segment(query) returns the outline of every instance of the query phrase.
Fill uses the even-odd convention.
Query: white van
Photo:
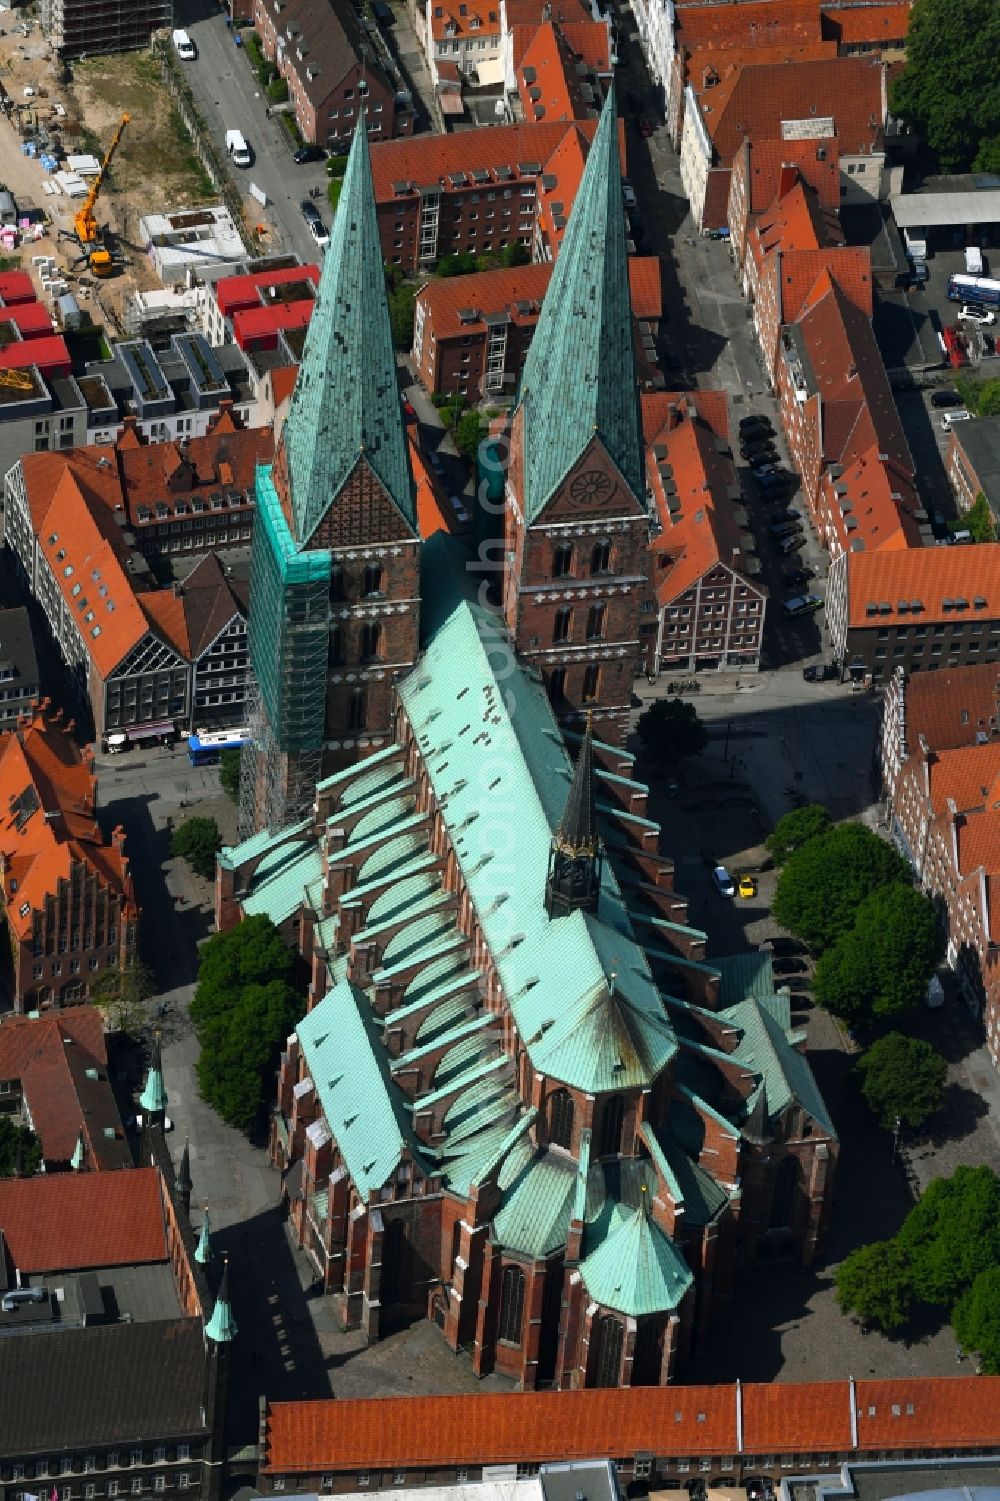
[[[186,30],[180,29],[174,29],[172,35],[173,44],[178,55],[183,60],[194,60],[197,55],[195,46]]]
[[[965,251],[965,265],[967,274],[978,276],[983,275],[983,258],[981,250],[975,246],[966,246]]]
[[[945,413],[941,420],[941,430],[947,433],[955,423],[971,419],[971,414],[967,409],[959,408]]]
[[[251,157],[248,145],[240,131],[235,129],[226,131],[226,144],[227,150],[234,163],[240,167],[249,167],[251,163]]]

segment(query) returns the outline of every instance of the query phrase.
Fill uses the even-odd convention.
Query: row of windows
[[[576,576],[576,559],[574,546],[570,543],[559,544],[553,551],[552,564],[552,577],[563,577]],[[591,549],[589,560],[589,572],[591,576],[607,574],[612,571],[612,545],[610,541],[601,539]]]
[[[601,677],[601,670],[598,665],[590,664],[584,670],[581,698],[582,703],[594,703],[599,698]],[[567,668],[559,667],[551,672],[549,678],[549,696],[552,703],[561,703],[566,697]]]
[[[358,653],[357,660],[364,662],[380,661],[383,655],[383,630],[379,623],[367,623],[362,626],[358,635]],[[340,626],[331,629],[329,636],[329,649],[328,660],[331,665],[337,665],[345,661],[344,644],[344,632]]]
[[[36,962],[33,966],[33,978],[37,980],[45,978],[45,964]],[[61,975],[63,966],[61,961],[53,961],[49,966],[50,977],[57,977]],[[69,962],[69,973],[80,973],[81,961],[74,959]],[[92,956],[88,961],[88,967],[90,971],[96,971],[100,965],[100,959]]]
[[[593,606],[587,611],[585,636],[587,641],[603,639],[605,634],[607,610],[606,605],[602,603]],[[565,605],[557,610],[554,618],[552,639],[554,643],[562,643],[570,640],[572,632],[573,608]]]
[[[361,578],[360,593],[361,598],[380,596],[384,593],[385,571],[380,564],[370,564],[365,567]],[[333,602],[342,602],[346,599],[347,577],[343,568],[339,566],[333,568],[331,574],[330,597]]]
[[[156,1445],[151,1452],[151,1459],[147,1457],[147,1451],[138,1447],[126,1450],[111,1450],[103,1454],[92,1453],[84,1456],[82,1463],[84,1472],[91,1473],[99,1469],[112,1470],[122,1467],[140,1466],[146,1463],[165,1463],[167,1456],[166,1445]],[[74,1464],[80,1462],[67,1454],[60,1458],[42,1459],[29,1466],[24,1463],[13,1463],[11,1471],[11,1477],[15,1482],[29,1477],[38,1479],[72,1473]],[[190,1445],[181,1443],[176,1446],[176,1460],[183,1461],[191,1458]]]
[[[141,1495],[147,1487],[143,1477],[131,1477],[128,1482],[111,1479],[103,1486],[90,1482],[84,1484],[75,1494],[87,1501],[96,1501],[97,1496]],[[185,1490],[191,1487],[191,1476],[188,1471],[176,1473],[172,1480],[166,1475],[154,1475],[151,1480],[152,1493],[165,1493],[169,1483],[173,1489]],[[74,1490],[72,1486],[53,1487],[53,1491],[58,1493],[59,1501],[74,1501]],[[15,1491],[13,1501],[36,1501],[36,1497],[28,1491]]]

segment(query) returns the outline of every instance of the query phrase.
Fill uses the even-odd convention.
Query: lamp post
[[[894,1121],[892,1156],[892,1162],[895,1163],[897,1159],[901,1126],[901,1118],[897,1115]]]

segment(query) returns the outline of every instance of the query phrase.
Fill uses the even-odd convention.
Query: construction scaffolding
[[[244,839],[265,826],[275,832],[302,815],[312,802],[320,772],[325,729],[327,659],[329,647],[332,558],[329,550],[298,550],[290,532],[268,466],[260,466],[256,476],[256,510],[250,576],[248,715],[251,739],[242,756],[239,833]]]
[[[41,0],[41,26],[51,44],[63,57],[113,53],[144,48],[149,45],[155,31],[173,26],[173,0],[130,0],[130,4],[122,4],[120,0]]]

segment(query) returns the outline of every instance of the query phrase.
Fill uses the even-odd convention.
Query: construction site
[[[124,328],[124,309],[132,296],[161,286],[142,239],[140,220],[151,213],[181,213],[218,200],[218,192],[198,156],[154,54],[150,49],[87,58],[67,65],[35,22],[28,19],[0,28],[0,159],[3,163],[1,186],[14,202],[15,226],[3,229],[4,267],[20,266],[35,277],[40,295],[53,297],[53,312],[63,286],[113,334]],[[1,12],[0,21],[12,21],[12,12]]]

